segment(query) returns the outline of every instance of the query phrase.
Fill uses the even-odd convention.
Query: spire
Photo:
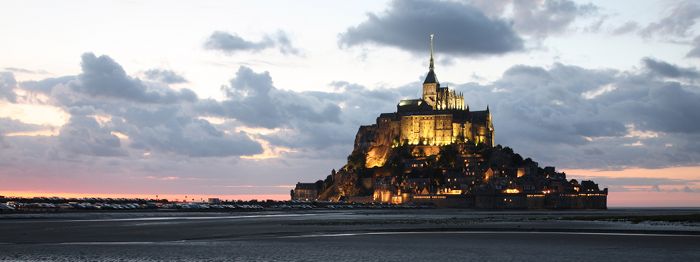
[[[430,58],[429,71],[424,82],[424,84],[429,83],[437,83],[439,87],[439,83],[436,76],[434,72],[434,60],[433,56],[434,50],[433,44],[434,34],[430,34]]]
[[[434,34],[430,34],[430,61],[429,70],[434,70],[434,60],[433,56],[434,52],[434,43],[433,45]]]

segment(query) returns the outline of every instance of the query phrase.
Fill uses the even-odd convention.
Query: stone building
[[[402,100],[398,103],[396,113],[383,113],[377,118],[375,124],[361,127],[356,138],[356,146],[368,148],[367,167],[383,166],[390,148],[403,145],[443,146],[458,143],[484,144],[490,146],[495,145],[492,118],[488,107],[481,111],[471,111],[462,94],[441,85],[438,80],[434,68],[433,43],[431,35],[431,47],[429,69],[422,87],[423,93],[422,98]],[[437,153],[436,149],[431,151]]]
[[[291,191],[291,196],[292,200],[307,201],[312,201],[318,199],[319,192],[317,183],[297,183],[295,189]]]

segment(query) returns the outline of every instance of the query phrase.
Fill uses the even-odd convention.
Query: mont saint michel
[[[483,209],[606,209],[608,189],[599,189],[598,184],[588,180],[567,179],[566,173],[556,171],[555,167],[543,166],[531,159],[521,156],[508,147],[496,143],[492,115],[488,106],[483,110],[472,110],[462,94],[439,82],[434,65],[433,34],[430,38],[430,56],[428,71],[421,88],[423,97],[415,99],[406,99],[398,102],[396,112],[379,114],[375,124],[360,126],[355,138],[354,148],[346,164],[337,171],[333,170],[325,179],[312,183],[298,183],[290,196],[295,200],[344,201],[349,202],[405,204],[424,204],[442,207],[459,207]]]

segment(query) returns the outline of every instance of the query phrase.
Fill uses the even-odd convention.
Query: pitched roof
[[[434,70],[430,69],[424,81],[424,84],[429,83],[439,83],[438,81],[435,73]]]
[[[473,123],[487,123],[487,121],[489,113],[488,111],[470,111],[472,122]]]

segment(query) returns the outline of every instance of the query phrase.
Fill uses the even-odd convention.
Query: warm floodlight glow
[[[513,188],[508,188],[510,189],[505,189],[505,191],[504,192],[508,194],[515,194],[520,193],[520,190]]]

